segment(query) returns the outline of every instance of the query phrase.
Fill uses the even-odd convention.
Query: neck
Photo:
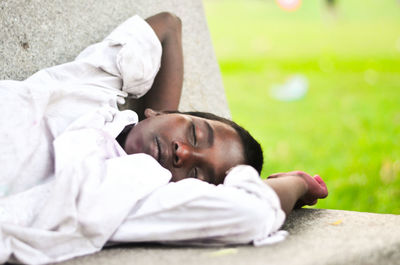
[[[116,140],[123,149],[125,149],[125,145],[126,139],[131,129],[133,128],[134,124],[132,124],[125,126],[125,127],[121,132],[116,138]]]

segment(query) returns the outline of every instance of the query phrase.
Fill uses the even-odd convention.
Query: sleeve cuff
[[[231,169],[225,179],[224,185],[230,186],[234,186],[238,188],[243,189],[259,198],[263,201],[264,209],[260,209],[265,215],[263,219],[263,224],[260,224],[260,229],[253,240],[253,244],[256,246],[260,246],[275,243],[284,240],[288,234],[287,232],[279,229],[283,225],[286,216],[281,207],[280,200],[275,191],[268,185],[262,181],[257,171],[250,166],[244,165],[240,165]]]
[[[160,42],[154,31],[148,23],[140,17],[135,15],[116,28],[110,35],[104,39],[112,45],[123,45],[117,56],[116,61],[117,67],[121,75],[123,83],[122,90],[129,93],[133,98],[138,98],[144,95],[151,87],[160,67],[161,63],[162,47]]]

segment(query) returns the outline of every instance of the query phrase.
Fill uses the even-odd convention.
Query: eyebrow
[[[208,141],[209,146],[213,146],[214,142],[214,131],[210,124],[206,121],[204,121],[208,132],[207,143]]]

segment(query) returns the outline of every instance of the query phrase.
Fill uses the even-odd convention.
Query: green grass
[[[272,0],[205,0],[205,9],[216,53],[221,69],[227,96],[233,119],[248,129],[263,145],[265,156],[265,164],[262,176],[266,177],[273,172],[299,170],[321,175],[327,183],[330,193],[328,198],[319,202],[317,207],[350,210],[400,214],[400,3],[395,0],[338,1],[335,17],[325,7],[323,1],[305,0],[297,12],[284,12]],[[301,74],[307,77],[310,87],[305,98],[291,102],[283,102],[272,99],[269,95],[269,89],[274,84],[281,84],[293,74]]]

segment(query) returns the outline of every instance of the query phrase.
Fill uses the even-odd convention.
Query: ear
[[[146,108],[144,112],[145,117],[148,118],[160,115],[162,114],[160,111],[156,111],[150,108]]]

